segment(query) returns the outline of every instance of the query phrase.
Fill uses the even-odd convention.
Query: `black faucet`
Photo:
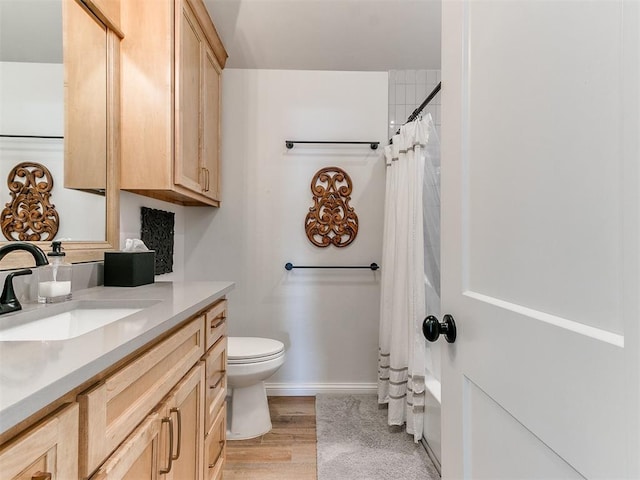
[[[0,296],[0,315],[11,312],[17,311],[23,309],[15,294],[12,281],[15,276],[27,275],[32,274],[32,269],[24,269],[9,273],[5,280],[3,290]],[[0,260],[9,253],[16,250],[22,250],[26,251],[32,255],[36,263],[36,267],[47,265],[48,263],[46,253],[35,244],[19,242],[11,242],[0,246]]]

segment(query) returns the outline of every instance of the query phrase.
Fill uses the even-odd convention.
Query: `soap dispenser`
[[[72,266],[64,261],[65,256],[60,241],[55,241],[51,243],[52,251],[47,254],[50,264],[37,268],[38,282],[38,303],[53,303],[70,300],[72,296],[71,290]]]

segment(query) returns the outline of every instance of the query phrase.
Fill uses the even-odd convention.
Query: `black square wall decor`
[[[155,274],[158,275],[172,272],[173,262],[174,236],[175,213],[145,207],[141,207],[141,239],[149,249],[155,251]]]

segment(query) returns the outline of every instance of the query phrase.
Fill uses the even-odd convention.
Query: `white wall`
[[[301,265],[368,265],[381,259],[385,170],[380,155],[382,148],[373,152],[368,146],[297,146],[290,151],[285,148],[284,140],[332,140],[387,141],[387,106],[388,74],[384,72],[345,72],[246,70],[226,69],[223,74],[222,159],[223,204],[220,209],[186,209],[186,276],[195,279],[222,279],[236,281],[236,288],[229,296],[229,334],[237,336],[263,336],[281,340],[288,346],[286,363],[269,382],[279,386],[282,393],[310,392],[334,388],[376,388],[379,310],[379,275],[367,270],[284,270],[286,261]],[[359,232],[355,241],[346,248],[317,248],[306,239],[303,222],[311,204],[310,181],[315,172],[324,166],[337,166],[346,170],[353,182],[352,204],[359,218]]]
[[[59,136],[64,135],[64,117],[63,64],[15,62],[0,62],[0,104],[2,113],[0,117],[0,133],[6,134],[23,135]]]
[[[184,259],[185,237],[184,214],[187,207],[170,203],[124,191],[120,191],[120,249],[124,248],[125,240],[129,238],[140,239],[141,233],[141,207],[145,207],[174,213],[174,243],[173,272],[166,274],[156,276],[155,281],[183,281],[185,277]],[[197,207],[191,207],[198,211],[203,210]]]

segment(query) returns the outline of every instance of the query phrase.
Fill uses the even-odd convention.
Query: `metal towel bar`
[[[285,140],[285,145],[287,149],[292,149],[296,143],[301,144],[365,144],[369,145],[372,150],[376,150],[378,147],[380,142],[375,142],[353,141],[309,141],[289,140]]]
[[[376,263],[372,263],[367,266],[302,266],[294,265],[290,262],[285,264],[285,269],[289,271],[295,268],[308,269],[369,269],[375,271],[381,267]]]

